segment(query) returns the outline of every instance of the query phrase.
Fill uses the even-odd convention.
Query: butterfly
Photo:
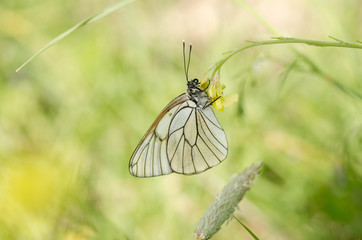
[[[180,174],[189,175],[203,172],[212,167],[219,164],[227,157],[228,151],[228,144],[225,132],[216,117],[211,107],[212,104],[216,99],[213,102],[205,91],[208,87],[201,89],[199,79],[188,80],[188,73],[191,56],[192,45],[190,45],[187,68],[186,66],[185,49],[185,42],[183,42],[183,49],[184,67],[187,83],[187,88],[186,93],[181,94],[173,100],[164,108],[143,137],[131,156],[129,164],[129,170],[132,175],[138,177],[151,177],[170,174],[174,172]]]

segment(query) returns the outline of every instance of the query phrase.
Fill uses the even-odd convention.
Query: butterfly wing
[[[149,177],[169,174],[173,171],[171,170],[166,151],[169,127],[172,120],[175,116],[182,104],[188,100],[188,96],[186,94],[182,94],[169,103],[162,111],[143,137],[131,157],[129,165],[129,170],[132,175],[139,177]]]
[[[171,122],[169,130],[169,135],[167,143],[167,155],[172,171],[183,174],[193,174],[202,172],[220,163],[227,157],[228,149],[228,145],[226,135],[210,107],[204,108],[197,108],[195,103],[191,99],[182,104],[186,105],[178,110]]]
[[[188,175],[202,172],[220,163],[226,158],[228,150],[228,145],[225,133],[216,118],[211,108],[200,108],[189,98],[187,94],[182,94],[167,105],[151,126],[137,147],[132,156],[130,161],[129,170],[132,175],[139,177],[150,177],[168,174],[174,172]]]

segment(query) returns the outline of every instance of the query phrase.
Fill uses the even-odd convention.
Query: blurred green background
[[[49,41],[82,20],[115,3],[111,1],[89,0],[71,1],[29,0],[2,0],[0,7],[0,239],[193,239],[193,227],[217,194],[232,175],[254,162],[264,161],[263,171],[235,214],[261,239],[360,239],[362,234],[362,102],[360,98],[341,90],[330,79],[338,81],[342,86],[362,94],[362,51],[357,49],[321,48],[304,45],[277,45],[253,48],[235,56],[222,67],[221,82],[226,85],[225,94],[237,92],[241,101],[216,114],[226,132],[229,142],[229,156],[222,164],[204,173],[193,176],[172,175],[146,179],[133,178],[128,172],[129,159],[138,142],[162,108],[186,88],[182,60],[182,39],[194,43],[190,76],[202,78],[207,69],[222,57],[222,53],[245,44],[245,40],[266,40],[275,35],[268,26],[272,26],[280,35],[318,40],[328,40],[328,35],[349,41],[362,40],[362,2],[358,0],[311,1],[305,0],[247,1],[258,17],[240,1],[190,1],[137,1],[75,32],[45,52],[16,74],[14,70]],[[239,223],[232,219],[213,239],[252,239]],[[323,74],[310,67],[296,52],[300,53],[316,64]]]

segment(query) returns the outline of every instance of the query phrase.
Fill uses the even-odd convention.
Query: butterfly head
[[[190,81],[188,81],[187,85],[189,89],[192,88],[198,88],[200,84],[199,80],[195,78],[196,79],[194,79]]]
[[[187,88],[188,86],[187,92],[191,95],[199,94],[200,92],[204,92],[203,91],[200,87],[200,83],[198,79],[194,78],[196,79],[191,80],[187,82]]]

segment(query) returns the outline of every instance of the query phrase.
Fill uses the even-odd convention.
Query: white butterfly
[[[192,47],[190,44],[188,64],[186,69],[185,56],[185,43],[183,42],[184,67],[187,83],[187,91],[174,99],[165,107],[148,130],[139,143],[131,157],[129,165],[129,170],[132,175],[139,177],[150,177],[169,174],[173,172],[188,175],[202,172],[220,163],[227,157],[228,149],[228,145],[226,135],[214,114],[211,108],[212,101],[205,91],[200,88],[200,83],[198,79],[188,80],[188,72]]]

